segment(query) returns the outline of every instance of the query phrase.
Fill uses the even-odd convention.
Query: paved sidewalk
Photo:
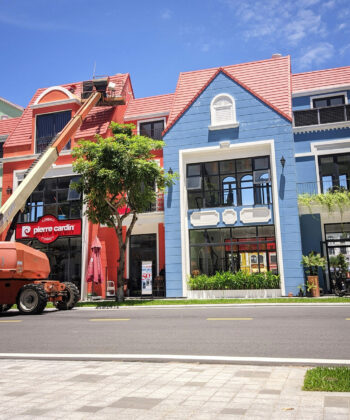
[[[13,360],[0,360],[0,419],[116,419],[120,420],[175,419],[221,420],[246,419],[321,419],[325,420],[350,419],[350,393],[321,393],[300,391],[307,368],[301,367],[277,367],[244,365],[200,364],[171,362],[165,363],[73,361]]]

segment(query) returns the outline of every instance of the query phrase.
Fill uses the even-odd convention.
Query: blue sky
[[[0,0],[1,78],[0,96],[19,104],[25,107],[37,88],[90,79],[96,62],[96,75],[130,72],[136,98],[174,92],[179,72],[270,58],[274,52],[292,56],[292,72],[298,72],[350,65],[350,0],[153,0],[147,1],[91,0]]]

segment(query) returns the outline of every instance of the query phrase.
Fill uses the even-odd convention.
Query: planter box
[[[234,298],[275,298],[283,296],[280,289],[249,289],[245,290],[187,290],[187,299],[211,299]]]

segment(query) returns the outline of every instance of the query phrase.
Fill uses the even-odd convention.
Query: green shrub
[[[279,284],[280,277],[271,272],[250,274],[239,270],[237,273],[227,271],[225,272],[218,272],[212,276],[208,276],[204,274],[189,278],[188,285],[191,290],[225,290],[232,289],[230,290],[251,289],[276,289],[280,287]]]

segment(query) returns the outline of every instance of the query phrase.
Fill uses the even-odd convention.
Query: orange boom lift
[[[59,310],[72,309],[79,299],[79,290],[73,283],[47,280],[50,273],[50,267],[48,257],[42,252],[20,243],[4,241],[0,243],[0,313],[9,310],[15,302],[20,312],[24,314],[39,314],[44,310],[48,301],[52,301]],[[24,208],[27,200],[47,171],[57,159],[60,152],[81,125],[90,111],[101,99],[101,93],[93,90],[84,103],[61,132],[55,137],[47,148],[32,165],[23,181],[0,209],[0,235],[12,224],[8,238],[12,235],[14,222],[17,218],[17,214]]]

